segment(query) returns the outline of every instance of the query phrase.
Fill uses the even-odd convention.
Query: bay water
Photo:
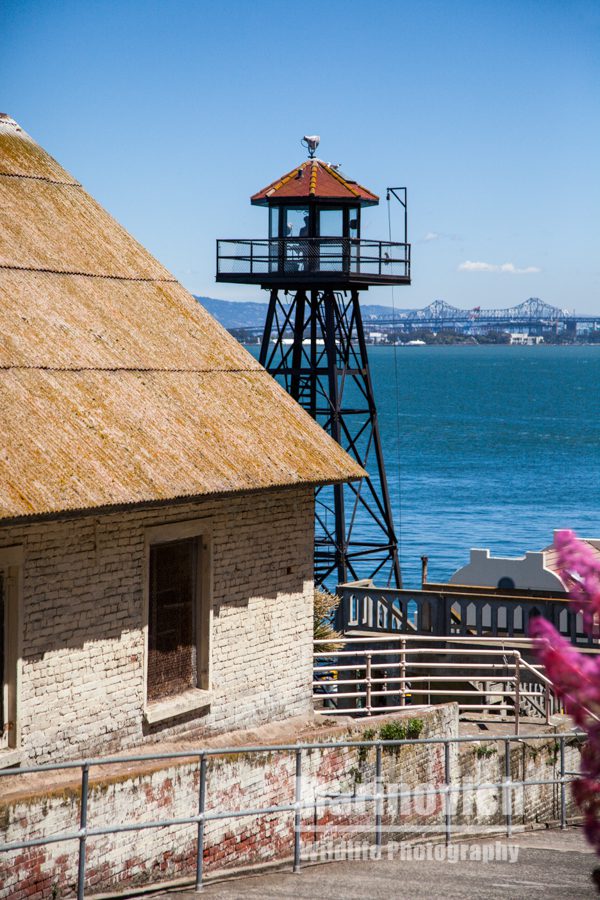
[[[494,555],[515,556],[550,545],[555,528],[572,528],[582,536],[600,538],[600,346],[543,346],[527,347],[490,345],[394,347],[374,345],[368,350],[405,587],[420,587],[421,555],[429,556],[429,581],[443,581],[468,560],[470,547],[489,548]],[[370,535],[366,524],[365,539],[381,537],[376,531]]]
[[[571,527],[583,536],[600,538],[600,346],[493,346],[369,347],[369,353],[396,526],[399,535],[404,583],[411,588],[420,584],[420,554],[429,555],[429,581],[446,580],[456,568],[468,561],[470,547],[490,548],[494,555],[521,555],[527,550],[539,550],[552,542],[553,529]]]

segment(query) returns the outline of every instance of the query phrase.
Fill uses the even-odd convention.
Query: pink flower
[[[587,732],[588,736],[581,758],[581,777],[573,783],[573,795],[584,816],[584,829],[589,842],[600,856],[600,656],[593,657],[579,652],[557,632],[550,622],[540,616],[530,621],[529,633],[533,640],[537,655],[554,687],[556,693],[564,699],[566,709],[578,726]],[[593,634],[595,625],[600,617],[600,565],[590,545],[579,540],[571,530],[556,532],[555,541],[561,573],[569,589],[569,597],[576,611],[582,614],[585,628],[588,634]]]
[[[530,620],[529,635],[533,639],[538,658],[545,668],[548,677],[553,683],[556,693],[564,698],[567,711],[581,728],[588,730],[595,721],[594,715],[600,716],[600,657],[587,656],[580,653],[564,638],[560,635],[549,621],[540,616]]]
[[[569,589],[569,595],[577,611],[583,614],[584,627],[588,633],[592,633],[594,622],[594,617],[600,615],[600,564],[591,546],[585,542],[579,540],[573,531],[566,530],[556,532],[554,544],[558,552],[558,562],[561,573]]]

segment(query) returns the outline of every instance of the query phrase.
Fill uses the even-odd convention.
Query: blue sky
[[[408,185],[410,238],[413,243],[413,286],[396,291],[396,305],[419,307],[438,297],[460,306],[510,306],[532,296],[575,310],[600,312],[600,184],[600,2],[532,0],[390,2],[253,0],[230,2],[126,0],[34,0],[4,0],[1,4],[0,109],[10,114],[87,187],[92,194],[195,293],[236,299],[263,299],[260,290],[214,283],[214,242],[217,237],[264,236],[267,213],[249,205],[249,195],[298,163],[305,155],[298,141],[305,132],[321,134],[320,157],[343,164],[343,170],[381,195],[387,185]],[[368,214],[367,236],[387,238],[386,202]],[[370,290],[369,302],[391,303],[390,288]],[[399,210],[393,210],[393,231],[400,227]]]

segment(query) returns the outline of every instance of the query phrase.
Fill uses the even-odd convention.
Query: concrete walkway
[[[242,898],[284,898],[292,900],[389,900],[394,897],[412,900],[520,900],[557,900],[562,897],[577,900],[598,897],[589,875],[598,861],[586,844],[580,828],[570,828],[565,831],[553,830],[530,832],[497,842],[509,848],[514,861],[462,861],[454,862],[395,858],[376,861],[348,861],[306,865],[300,874],[281,872],[244,876],[207,884],[201,896],[223,900]],[[200,896],[188,890],[154,893],[164,900],[196,900]],[[496,840],[489,839],[478,844],[488,855],[509,854],[497,848]],[[453,845],[453,852],[458,852],[459,843]],[[469,854],[475,842],[469,842]]]

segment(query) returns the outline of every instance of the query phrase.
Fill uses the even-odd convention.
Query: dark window
[[[502,577],[498,582],[497,589],[510,590],[515,589],[515,584],[512,578],[508,577]]]
[[[174,695],[197,686],[197,646],[196,623],[198,543],[196,538],[153,545],[150,549],[149,616],[147,694],[149,700],[155,700]]]

